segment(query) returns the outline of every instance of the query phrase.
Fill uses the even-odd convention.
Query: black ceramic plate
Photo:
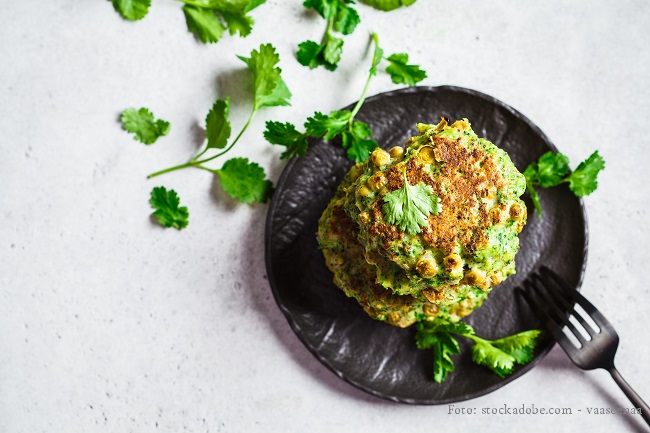
[[[316,243],[317,222],[340,181],[351,165],[339,142],[311,141],[307,155],[288,164],[279,181],[268,213],[266,229],[266,263],[269,279],[276,301],[298,337],[319,360],[342,379],[371,394],[398,402],[418,404],[444,404],[474,398],[496,390],[533,368],[551,349],[553,342],[548,336],[541,340],[532,362],[516,369],[512,375],[502,378],[471,361],[471,352],[467,343],[461,341],[462,353],[455,357],[456,368],[441,385],[432,381],[432,352],[415,348],[414,328],[400,329],[369,318],[354,300],[346,297],[334,284]],[[437,123],[442,115],[452,119],[468,118],[475,132],[507,151],[520,171],[546,151],[557,150],[540,129],[518,111],[487,95],[463,88],[443,86],[410,88],[382,94],[367,99],[357,118],[369,124],[377,141],[384,149],[403,144],[408,137],[417,135],[416,122]],[[495,289],[483,306],[466,319],[482,337],[492,339],[543,326],[513,289],[541,264],[546,264],[576,286],[580,285],[586,261],[587,229],[583,204],[565,186],[539,191],[545,218],[537,218],[526,194],[529,213],[528,222],[520,235],[521,247],[516,259],[517,273]]]

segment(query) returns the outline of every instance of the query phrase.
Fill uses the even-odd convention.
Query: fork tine
[[[539,271],[542,272],[555,282],[555,283],[561,290],[555,289],[556,293],[561,293],[565,299],[569,298],[569,301],[574,302],[581,306],[584,310],[599,328],[601,331],[611,333],[609,334],[617,335],[615,329],[599,310],[581,294],[577,290],[573,289],[557,274],[546,266],[542,266]],[[581,321],[585,327],[585,324]],[[574,309],[574,314],[576,314]]]
[[[543,282],[537,273],[533,274],[530,282],[529,282],[531,290],[536,294],[539,299],[541,299],[543,305],[550,309],[557,323],[561,324],[567,327],[580,343],[581,347],[585,345],[587,342],[585,338],[582,334],[568,318],[568,313],[560,309],[544,290],[540,289],[537,284],[541,284],[541,287],[544,287]]]
[[[537,316],[545,322],[545,326],[551,333],[554,338],[560,345],[566,353],[570,355],[576,353],[577,349],[566,336],[563,332],[561,328],[547,313],[546,309],[539,302],[534,300],[534,297],[525,290],[519,287],[518,286],[515,290],[520,293],[531,307]]]
[[[577,300],[568,299],[562,292],[567,292],[568,286],[560,277],[548,268],[542,267],[540,270],[540,276],[537,276],[545,287],[547,287],[550,296],[554,298],[557,303],[561,304],[565,311],[569,312],[572,316],[576,318],[590,336],[592,340],[599,331],[595,331],[589,323],[583,318],[581,314],[577,312],[574,306]]]

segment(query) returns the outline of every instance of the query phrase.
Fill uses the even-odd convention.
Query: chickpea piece
[[[423,308],[423,313],[428,317],[432,317],[437,315],[439,311],[439,307],[435,304],[429,303],[430,304],[425,304]]]
[[[455,129],[459,129],[464,130],[469,128],[470,126],[468,122],[464,119],[462,120],[458,120],[451,124],[451,127]]]
[[[465,274],[465,280],[467,284],[474,286],[483,286],[486,281],[486,272],[482,270],[478,269],[472,269]]]
[[[390,161],[390,155],[384,150],[380,148],[378,148],[373,151],[371,155],[371,159],[373,163],[376,167],[380,167],[385,165],[389,163]]]
[[[435,160],[435,154],[433,148],[429,147],[430,146],[425,146],[420,149],[418,153],[418,157],[422,162],[426,164],[430,164],[434,162]]]
[[[369,178],[367,182],[371,189],[375,190],[375,191],[379,190],[385,186],[388,182],[388,179],[381,173],[377,173]]]
[[[439,269],[435,259],[427,257],[422,258],[417,262],[416,267],[417,272],[424,278],[431,278],[437,275]]]
[[[363,186],[358,190],[358,194],[363,197],[367,197],[371,195],[371,193],[370,189],[365,186]]]
[[[515,220],[519,220],[523,218],[524,212],[521,205],[517,203],[513,203],[510,208],[509,212],[510,216],[511,219]]]
[[[481,197],[489,200],[493,200],[496,196],[496,192],[494,188],[489,186],[484,188],[481,191]]]
[[[368,213],[369,212],[361,212],[358,217],[361,222],[365,224],[369,222],[370,221],[370,217]]]
[[[501,223],[504,219],[504,215],[502,211],[499,207],[495,207],[489,211],[490,216],[493,223],[493,224],[497,224]]]
[[[504,280],[503,276],[501,272],[496,272],[490,276],[490,282],[492,286],[495,286],[499,284]]]
[[[400,146],[395,146],[389,150],[389,155],[393,158],[399,158],[403,156],[404,152],[404,148]]]
[[[334,267],[339,267],[345,264],[346,260],[345,259],[342,255],[332,255],[330,260],[330,264]]]
[[[462,261],[460,256],[457,254],[450,254],[443,259],[443,264],[445,268],[448,272],[452,272],[461,269],[462,265]]]

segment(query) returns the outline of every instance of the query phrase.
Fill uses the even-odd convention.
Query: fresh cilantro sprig
[[[131,108],[125,109],[121,114],[120,119],[124,130],[134,134],[135,139],[147,145],[152,144],[161,136],[167,135],[170,130],[170,123],[161,119],[156,120],[153,114],[148,109],[143,107],[138,110]]]
[[[188,224],[189,213],[187,207],[180,205],[180,201],[177,193],[173,190],[167,191],[165,187],[161,186],[153,188],[151,192],[150,203],[151,207],[155,210],[152,214],[163,227],[174,227],[180,230],[186,227]]]
[[[541,156],[537,162],[532,163],[525,169],[523,173],[526,179],[527,189],[537,213],[541,218],[542,212],[538,191],[534,190],[536,186],[544,188],[554,187],[563,183],[568,183],[569,189],[578,197],[583,197],[590,194],[596,190],[598,185],[597,178],[599,172],[605,168],[605,162],[598,152],[596,151],[577,166],[576,170],[569,174],[569,158],[561,153],[556,153],[549,151]]]
[[[417,0],[361,0],[361,2],[373,7],[379,10],[386,11],[390,11],[398,8],[412,5]]]
[[[454,370],[454,365],[451,355],[460,354],[460,347],[453,335],[457,335],[470,339],[475,343],[472,349],[472,358],[474,362],[488,368],[501,377],[511,374],[516,364],[526,364],[532,360],[534,349],[541,331],[537,330],[525,331],[514,335],[491,341],[477,336],[471,326],[462,322],[455,323],[445,319],[424,320],[417,323],[416,344],[419,349],[433,349],[434,360],[433,371],[434,382],[440,383],[444,381],[448,374]]]
[[[188,29],[200,41],[204,43],[217,43],[227,30],[232,36],[237,33],[242,37],[248,36],[251,32],[254,20],[247,14],[267,0],[179,0],[183,5],[183,11]],[[132,21],[140,20],[146,16],[152,0],[111,0],[115,9],[123,18]]]
[[[303,6],[308,9],[313,9],[328,22],[320,44],[311,40],[300,43],[296,56],[299,63],[312,69],[322,66],[331,71],[336,69],[340,60],[344,43],[342,38],[336,36],[337,32],[343,35],[351,35],[360,21],[359,13],[349,5],[355,2],[351,0],[305,0]]]
[[[375,46],[371,65],[367,79],[360,98],[352,110],[341,110],[333,111],[328,114],[317,112],[306,120],[304,124],[305,131],[301,132],[293,124],[274,121],[266,122],[265,138],[272,144],[285,146],[286,150],[281,155],[282,159],[304,156],[307,150],[309,138],[322,138],[329,141],[341,135],[342,145],[346,150],[348,158],[356,162],[364,161],[378,145],[372,137],[372,131],[366,123],[354,119],[364,103],[372,78],[377,75],[378,67],[383,58],[389,62],[386,71],[390,74],[393,81],[398,84],[402,83],[412,86],[426,78],[426,72],[422,70],[416,65],[407,65],[408,55],[404,54],[395,54],[386,58],[383,49],[379,46],[378,36],[374,32],[371,36]],[[399,66],[395,61],[396,56],[403,61]]]
[[[272,183],[267,179],[263,168],[245,158],[233,158],[225,162],[220,169],[211,168],[205,164],[228,153],[239,141],[259,110],[265,107],[289,105],[291,94],[281,77],[281,70],[277,65],[280,59],[274,47],[270,44],[266,44],[252,51],[249,57],[239,57],[248,67],[252,75],[254,90],[253,107],[248,119],[236,137],[229,144],[232,128],[229,118],[230,98],[218,99],[205,118],[206,144],[202,151],[193,157],[189,162],[171,167],[151,174],[147,177],[152,178],[170,172],[192,167],[211,172],[219,177],[224,191],[232,197],[246,203],[265,202],[269,199],[272,192]],[[208,152],[214,153],[210,156],[205,156]]]
[[[416,235],[427,223],[428,218],[430,214],[437,215],[442,211],[441,199],[435,195],[431,187],[422,182],[412,186],[408,181],[406,167],[404,167],[403,173],[404,183],[402,187],[386,194],[383,198],[384,204],[382,209],[387,222],[396,225],[403,231],[411,235]]]

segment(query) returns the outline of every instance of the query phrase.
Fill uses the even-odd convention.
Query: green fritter
[[[526,206],[520,198],[526,187],[524,176],[518,172],[507,154],[490,142],[477,136],[465,118],[450,125],[444,119],[437,125],[417,124],[420,135],[409,139],[404,147],[395,147],[388,152],[376,149],[368,160],[355,168],[359,175],[345,195],[344,211],[355,221],[359,231],[358,239],[368,263],[373,264],[378,283],[398,295],[410,295],[442,306],[453,305],[464,300],[477,298],[515,272],[515,255],[519,247],[518,235],[526,221]],[[440,200],[441,212],[429,214],[418,233],[403,232],[398,225],[389,223],[385,213],[385,195],[404,187],[405,176],[411,186],[423,184]]]
[[[368,263],[358,239],[359,230],[357,224],[343,210],[347,192],[363,170],[363,164],[357,164],[346,175],[319,221],[318,239],[328,267],[334,274],[334,282],[347,296],[355,298],[369,316],[399,327],[406,327],[423,318],[444,317],[456,322],[479,306],[485,298],[485,294],[480,290],[475,293],[471,293],[454,304],[442,305],[430,302],[425,298],[408,295],[397,295],[377,283],[376,270],[374,266]],[[404,272],[400,268],[397,272]]]

